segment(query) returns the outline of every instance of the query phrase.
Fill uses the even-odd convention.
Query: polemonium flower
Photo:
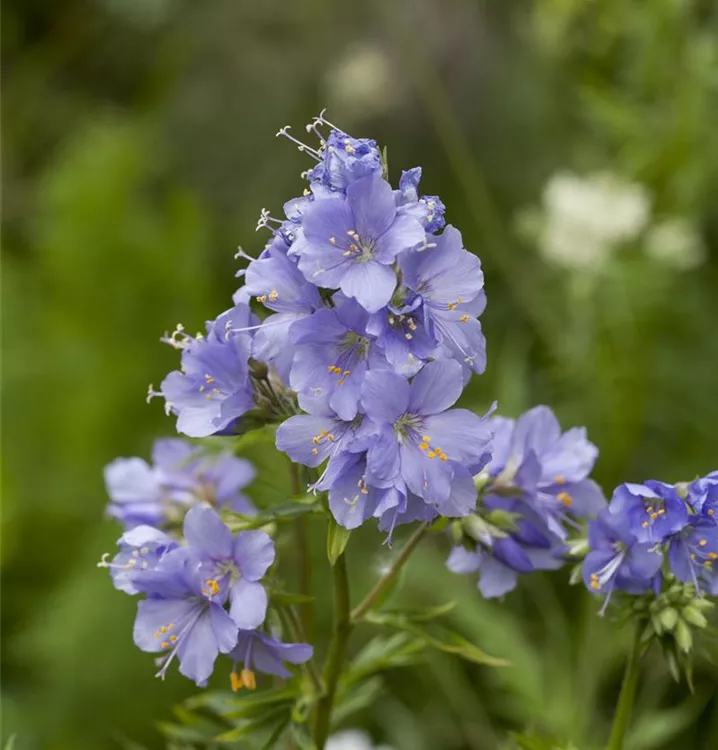
[[[250,379],[248,361],[251,354],[251,338],[245,330],[253,320],[246,304],[239,304],[207,324],[207,336],[192,338],[180,330],[167,340],[182,350],[182,369],[170,373],[162,382],[160,394],[150,393],[150,395],[161,395],[165,398],[167,411],[177,414],[177,430],[191,437],[204,437],[223,431],[254,406],[254,397]]]
[[[501,539],[493,539],[488,547],[477,546],[472,552],[462,547],[454,547],[447,562],[447,566],[450,571],[457,574],[464,574],[479,572],[478,587],[485,599],[502,596],[515,588],[519,573],[531,573],[534,569],[532,563],[517,543],[509,537]]]
[[[395,198],[400,211],[415,216],[422,224],[428,233],[433,234],[444,227],[445,206],[438,196],[419,196],[418,187],[422,172],[420,166],[403,172],[399,182],[399,188],[395,193]]]
[[[163,677],[176,656],[182,673],[203,688],[212,672],[218,653],[228,653],[236,646],[238,629],[236,624],[219,603],[207,597],[205,593],[205,584],[198,566],[191,559],[182,547],[169,553],[150,574],[142,577],[141,584],[149,598],[139,602],[133,633],[134,643],[143,651],[162,654],[158,676]]]
[[[310,181],[317,181],[334,190],[345,192],[350,185],[362,178],[381,175],[383,167],[380,152],[374,139],[354,138],[338,129],[333,129],[323,143],[320,152],[320,162],[307,175]]]
[[[323,306],[318,289],[307,281],[292,260],[280,252],[274,252],[268,257],[251,262],[246,269],[244,291],[275,313],[265,319],[254,335],[253,346],[253,354],[256,359],[267,362],[279,363],[278,372],[283,379],[288,379],[292,358],[292,348],[288,339],[290,329],[295,322],[306,317]]]
[[[161,526],[165,519],[165,511],[159,473],[141,458],[117,458],[104,468],[105,485],[111,501],[107,509],[108,515],[119,520],[127,529],[140,525]]]
[[[518,496],[544,519],[550,532],[562,539],[567,536],[565,525],[572,517],[585,518],[595,515],[605,504],[602,492],[596,483],[588,478],[599,451],[587,438],[585,428],[571,428],[564,433],[553,413],[547,406],[538,406],[521,415],[517,421],[497,416],[489,422],[493,435],[491,460],[485,470],[493,480],[491,487],[494,492],[515,488],[519,490]]]
[[[196,506],[190,510],[185,518],[184,533],[190,555],[200,563],[199,570],[203,578],[203,594],[211,599],[223,602],[228,599],[230,605],[229,614],[238,627],[247,630],[255,629],[264,622],[268,603],[266,591],[260,582],[275,558],[274,544],[266,533],[259,531],[246,531],[233,535],[214,510],[207,507]]]
[[[670,538],[667,554],[667,558],[672,572],[681,581],[694,584],[697,592],[705,590],[712,596],[718,595],[718,539],[718,527],[712,519],[698,516],[691,519],[689,524]]]
[[[420,370],[427,359],[436,353],[438,343],[430,333],[426,325],[422,298],[417,294],[400,305],[391,304],[386,308],[371,315],[367,323],[367,332],[375,337],[378,345],[383,351],[387,361],[397,373],[410,377]]]
[[[122,535],[118,541],[120,550],[111,562],[107,562],[108,555],[104,555],[98,566],[109,568],[111,577],[115,588],[131,595],[139,593],[136,583],[150,571],[154,570],[167,553],[175,549],[178,545],[176,540],[153,526],[142,525],[135,527]]]
[[[486,302],[483,286],[483,275],[478,258],[464,249],[460,231],[448,225],[439,237],[432,237],[426,248],[403,254],[399,259],[403,285],[422,298],[425,321],[429,334],[437,343],[441,343],[452,356],[478,373],[484,372],[486,364],[486,347],[481,325],[477,318],[484,310]]]
[[[623,522],[639,542],[662,542],[685,527],[689,520],[688,510],[684,501],[680,496],[675,486],[653,480],[649,480],[641,484],[625,483],[616,488],[609,505],[610,512]]]
[[[419,221],[408,215],[398,214],[390,185],[377,173],[357,180],[347,187],[346,198],[335,196],[316,201],[305,211],[302,222],[303,236],[297,240],[292,251],[299,253],[299,268],[309,281],[319,286],[335,289],[340,288],[344,294],[355,299],[369,312],[375,312],[388,304],[397,285],[396,273],[391,266],[399,254],[423,243],[424,230]]]
[[[693,511],[701,516],[705,518],[711,519],[714,523],[718,523],[718,472],[714,472],[702,478],[695,481],[688,486],[686,499]]]
[[[385,358],[375,345],[375,338],[365,333],[369,313],[353,299],[339,300],[336,308],[319,310],[304,320],[296,322],[292,328],[291,338],[295,346],[293,363],[290,375],[290,385],[299,395],[300,406],[309,412],[313,410],[311,403],[317,401],[326,402],[343,420],[351,420],[356,416],[364,374],[369,370],[378,367],[387,367]]]
[[[452,478],[468,475],[467,467],[487,458],[490,433],[485,420],[464,409],[451,409],[463,390],[462,370],[459,364],[450,360],[439,360],[428,364],[410,382],[392,372],[375,371],[367,373],[362,391],[362,404],[366,414],[378,427],[378,434],[367,453],[367,469],[380,480],[388,481],[401,479],[411,492],[423,498],[426,502],[439,505],[450,499]],[[475,502],[475,489],[472,494]]]
[[[235,456],[229,451],[210,453],[201,447],[180,439],[169,438],[156,441],[153,447],[153,463],[157,471],[163,495],[174,508],[174,512],[168,508],[167,514],[176,516],[178,509],[183,514],[190,507],[201,502],[247,515],[255,514],[255,509],[251,500],[241,491],[255,479],[255,469],[249,461]]]
[[[604,610],[615,588],[634,594],[643,593],[649,589],[653,578],[659,571],[663,560],[660,550],[652,542],[639,542],[626,525],[623,518],[604,508],[595,520],[588,522],[588,542],[590,550],[583,563],[582,570],[585,584],[591,592],[606,595]]]
[[[284,678],[290,677],[292,673],[286,668],[285,663],[290,663],[295,665],[304,663],[313,657],[313,647],[305,643],[285,643],[274,637],[256,630],[250,631],[240,630],[236,647],[230,652],[229,656],[235,663],[235,668],[231,674],[231,680],[232,688],[235,692],[241,688],[254,689],[256,685],[255,671]],[[242,664],[242,668],[238,675],[236,669],[237,664]]]

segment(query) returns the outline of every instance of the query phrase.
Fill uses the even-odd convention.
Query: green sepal
[[[327,533],[327,555],[330,563],[333,567],[344,552],[350,539],[351,531],[338,524],[332,516],[329,521],[329,525]]]

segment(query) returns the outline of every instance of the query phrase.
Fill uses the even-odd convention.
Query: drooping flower
[[[160,394],[150,391],[150,396],[161,395],[165,398],[167,411],[177,414],[177,430],[191,437],[205,437],[231,428],[232,424],[255,405],[248,364],[252,345],[251,336],[246,331],[254,321],[247,305],[241,303],[207,323],[207,336],[193,338],[180,329],[167,340],[181,350],[181,369],[169,373],[162,382]]]
[[[664,541],[670,536],[684,529],[689,522],[688,510],[684,501],[680,496],[675,486],[652,480],[648,480],[642,484],[625,483],[619,486],[614,492],[609,505],[610,512],[616,516],[627,526],[638,541],[655,543]]]
[[[221,602],[229,601],[229,614],[238,627],[247,630],[255,629],[264,622],[268,603],[266,591],[260,582],[275,558],[274,544],[266,533],[259,531],[240,532],[234,536],[212,508],[196,506],[187,513],[184,524],[184,534],[191,557],[199,562],[199,571],[203,580],[203,594],[209,598]]]
[[[423,243],[424,230],[419,221],[409,215],[397,213],[391,186],[378,173],[357,179],[347,187],[346,198],[337,195],[314,201],[307,209],[302,218],[303,236],[297,239],[292,250],[299,255],[299,268],[309,281],[319,286],[332,289],[340,288],[346,296],[354,298],[369,312],[375,312],[388,304],[397,285],[396,273],[391,266],[399,254]]]
[[[450,355],[477,373],[483,372],[486,365],[486,347],[481,325],[477,318],[484,310],[486,302],[483,286],[483,275],[478,258],[464,249],[460,231],[448,225],[440,236],[431,238],[426,248],[403,254],[399,259],[403,285],[422,298],[425,321],[429,335],[438,343],[442,344]]]
[[[421,222],[427,232],[433,234],[444,227],[445,206],[438,196],[419,196],[418,187],[423,170],[419,167],[408,170],[403,171],[399,183],[399,188],[395,193],[395,199],[400,212],[411,214]]]
[[[135,582],[156,568],[165,555],[177,547],[177,541],[165,533],[154,527],[145,525],[139,525],[124,533],[118,541],[120,550],[110,563],[106,561],[109,555],[105,555],[98,566],[109,568],[111,577],[115,588],[128,594],[133,595],[140,592]]]
[[[615,514],[606,508],[601,511],[596,519],[589,522],[588,529],[588,541],[590,550],[583,563],[582,570],[585,584],[591,592],[606,595],[602,612],[606,607],[614,589],[619,589],[632,594],[639,594],[649,590],[653,577],[659,572],[663,559],[662,551],[653,543],[638,541],[633,533],[625,524],[623,517]]]
[[[464,409],[451,409],[464,388],[460,364],[450,360],[439,360],[428,364],[410,382],[396,373],[379,371],[367,373],[362,391],[362,405],[368,418],[377,425],[377,435],[367,452],[367,466],[372,475],[383,481],[402,480],[411,492],[438,506],[450,499],[452,478],[469,474],[466,467],[486,463],[491,433],[485,420]]]
[[[381,174],[383,167],[380,152],[374,139],[360,139],[354,138],[338,129],[332,129],[326,140],[322,143],[319,163],[307,174],[309,181],[318,182],[334,190],[345,191],[353,183],[362,178]]]
[[[284,678],[290,677],[292,673],[286,668],[285,663],[297,665],[307,662],[313,655],[313,647],[305,643],[287,643],[257,630],[240,630],[236,647],[228,655],[236,665],[231,674],[231,685],[235,692],[241,688],[254,689],[256,685],[255,671]],[[241,662],[242,668],[238,675],[235,667]]]
[[[163,677],[174,658],[178,659],[181,673],[194,681],[200,687],[205,686],[219,653],[228,653],[236,646],[238,629],[236,624],[219,602],[208,598],[199,565],[189,556],[183,547],[168,553],[155,568],[138,582],[149,597],[139,602],[133,633],[134,643],[143,651],[162,654],[158,676]]]
[[[159,473],[142,459],[134,456],[134,458],[117,458],[105,467],[104,472],[105,485],[111,501],[107,509],[108,515],[118,520],[128,529],[141,525],[159,526],[164,523],[165,513]]]

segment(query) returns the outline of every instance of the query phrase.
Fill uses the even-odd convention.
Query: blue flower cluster
[[[307,129],[319,138],[316,149],[292,138],[287,128],[280,130],[315,162],[304,175],[309,184],[303,195],[284,204],[284,219],[275,219],[263,210],[258,228],[267,228],[272,236],[257,259],[240,252],[250,263],[240,273],[245,283],[234,296],[234,307],[207,324],[207,334],[189,337],[181,327],[165,340],[181,350],[182,368],[166,376],[159,391],[168,411],[177,415],[177,429],[192,438],[238,431],[242,416],[259,405],[265,388],[282,397],[294,393],[301,411],[279,425],[276,445],[294,461],[313,468],[327,462],[314,488],[328,492],[331,509],[340,524],[353,529],[373,515],[384,530],[414,519],[430,520],[438,515],[462,516],[472,512],[478,495],[472,477],[487,462],[490,433],[486,421],[466,410],[452,409],[472,372],[481,373],[486,365],[485,342],[478,317],[486,307],[479,259],[464,248],[460,231],[444,224],[444,206],[438,197],[419,194],[420,167],[403,172],[397,190],[389,184],[381,154],[374,140],[352,138],[319,116]],[[256,304],[265,309],[259,320],[249,308]]]
[[[651,591],[660,592],[666,573],[685,583],[693,584],[697,593],[705,592],[715,597],[718,593],[718,472],[713,472],[706,477],[687,484],[672,485],[652,480],[639,484],[625,483],[616,489],[609,504],[588,527],[589,551],[583,563],[583,579],[589,590],[605,596],[603,610],[607,606],[613,592],[619,590],[631,594],[641,594]]]
[[[493,432],[491,460],[477,480],[485,488],[480,512],[464,520],[458,546],[453,549],[447,564],[454,573],[479,572],[479,589],[486,598],[504,595],[516,586],[518,574],[557,568],[564,564],[565,543],[570,531],[581,530],[580,520],[596,516],[606,505],[599,486],[588,478],[598,454],[597,448],[587,439],[584,428],[573,428],[563,433],[552,411],[547,406],[539,406],[525,413],[516,421],[501,417],[493,417],[488,424]]]
[[[111,500],[108,512],[126,527],[118,542],[119,552],[110,563],[107,555],[99,565],[109,568],[115,588],[131,595],[143,594],[147,597],[140,601],[134,628],[134,643],[142,650],[159,654],[160,677],[176,657],[181,673],[203,686],[211,674],[218,654],[227,654],[236,666],[231,673],[232,689],[255,688],[255,670],[284,677],[290,675],[283,662],[302,663],[312,656],[312,647],[306,644],[286,644],[263,630],[269,601],[261,581],[274,561],[275,551],[271,538],[262,531],[244,531],[233,535],[213,508],[226,509],[250,515],[256,511],[249,500],[241,491],[254,477],[253,466],[229,453],[211,454],[182,440],[168,439],[155,442],[152,467],[139,458],[118,459],[106,468],[106,481]],[[236,665],[244,665],[238,675]]]

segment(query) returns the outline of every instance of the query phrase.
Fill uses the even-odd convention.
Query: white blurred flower
[[[680,270],[689,270],[699,266],[706,260],[706,249],[702,239],[694,224],[688,220],[679,217],[675,217],[664,220],[652,227],[646,236],[645,249],[648,256]]]
[[[588,269],[603,264],[620,244],[636,237],[645,228],[650,216],[650,199],[642,185],[623,181],[615,175],[600,173],[584,177],[562,172],[551,177],[544,190],[543,197],[544,217],[538,237],[539,250],[548,261],[566,267]]]
[[[372,741],[368,734],[360,730],[354,729],[348,729],[336,733],[329,738],[325,746],[325,750],[393,750],[388,746],[384,745],[380,746],[374,746]]]
[[[370,117],[384,112],[397,104],[399,98],[398,83],[388,55],[378,46],[368,43],[351,47],[341,59],[328,69],[324,79],[325,100],[330,111],[341,112],[344,117]]]

